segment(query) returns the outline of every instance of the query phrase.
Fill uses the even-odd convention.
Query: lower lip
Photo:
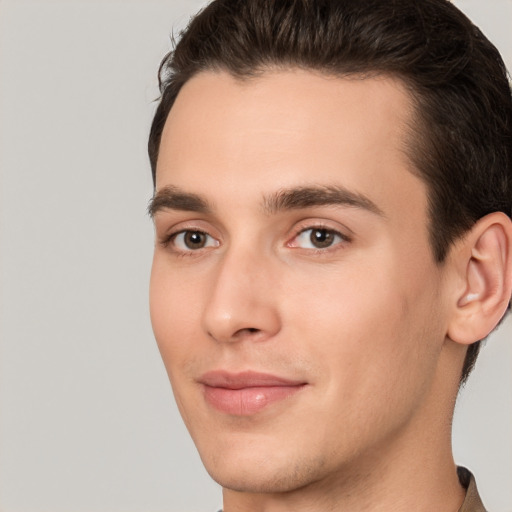
[[[292,396],[302,389],[305,385],[293,385],[289,386],[272,386],[250,387],[239,389],[231,389],[216,387],[204,386],[204,392],[207,403],[223,413],[240,416],[248,416],[257,413],[272,404],[283,400]]]

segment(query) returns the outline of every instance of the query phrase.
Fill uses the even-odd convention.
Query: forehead
[[[412,166],[405,152],[409,126],[414,111],[409,93],[399,80],[386,76],[363,77],[359,76],[334,77],[303,70],[269,71],[255,78],[240,80],[225,72],[204,72],[197,75],[183,86],[169,115],[163,132],[157,168],[156,190],[170,185],[209,196],[214,192],[220,202],[237,197],[243,202],[248,201],[256,194],[271,192],[277,188],[316,185],[338,185],[373,197],[385,207],[397,198],[385,196],[405,194],[403,207],[408,206],[409,184],[424,193],[422,185],[410,171]]]

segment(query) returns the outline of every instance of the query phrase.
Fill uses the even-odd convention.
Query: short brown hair
[[[166,119],[181,88],[189,79],[201,71],[222,69],[241,79],[256,76],[270,67],[311,69],[335,76],[382,73],[398,77],[407,85],[417,108],[413,141],[408,153],[418,175],[428,186],[430,239],[434,256],[439,265],[443,262],[452,242],[469,230],[478,219],[493,211],[502,211],[512,218],[512,97],[505,66],[498,51],[472,22],[447,0],[214,0],[192,20],[175,47],[163,60],[159,72],[161,97],[151,128],[148,147],[154,181],[161,136]],[[474,365],[480,346],[478,341],[468,348],[461,379],[463,383]]]

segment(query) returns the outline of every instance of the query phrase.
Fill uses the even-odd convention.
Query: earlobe
[[[487,215],[478,221],[461,243],[464,247],[456,255],[462,260],[458,262],[465,270],[462,274],[463,284],[460,288],[464,291],[456,298],[455,313],[450,322],[448,337],[456,342],[469,345],[486,337],[498,323],[504,314],[510,301],[512,285],[512,221],[503,213],[498,212]]]

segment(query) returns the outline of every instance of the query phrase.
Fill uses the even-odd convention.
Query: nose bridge
[[[253,248],[232,246],[221,256],[205,307],[203,318],[204,328],[209,335],[218,341],[237,341],[248,336],[259,339],[265,339],[276,333],[279,329],[279,317],[277,309],[272,297],[272,271],[270,263],[264,255]]]

